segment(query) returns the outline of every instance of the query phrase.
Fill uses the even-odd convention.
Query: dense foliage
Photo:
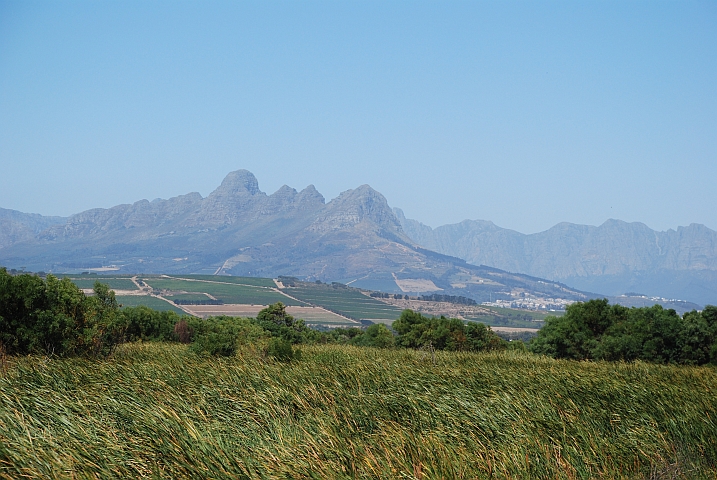
[[[459,319],[442,317],[427,317],[410,310],[405,310],[393,324],[393,329],[397,332],[396,345],[411,348],[417,348],[425,346],[430,346],[438,350],[461,351],[486,351],[506,348],[506,342],[501,339],[488,327],[481,323],[471,322],[466,323]]]
[[[135,307],[127,307],[121,310],[121,320],[124,331],[124,339],[127,341],[171,341],[180,340],[175,330],[175,326],[183,317],[172,311],[158,311],[145,306],[137,306]]]
[[[672,309],[664,309],[660,306],[637,308],[628,308],[618,305],[610,305],[606,299],[575,303],[568,307],[563,317],[546,317],[545,325],[531,344],[531,351],[553,357],[581,360],[588,359],[619,361],[641,360],[658,363],[688,364],[701,365],[709,363],[717,364],[717,307],[707,306],[702,312],[692,311],[681,317]]]
[[[49,274],[46,279],[31,274],[10,275],[5,268],[0,268],[0,347],[6,354],[20,354],[39,353],[61,355],[106,355],[122,340],[124,330],[114,294],[106,285],[95,283],[94,296],[88,297],[68,279],[60,280]]]

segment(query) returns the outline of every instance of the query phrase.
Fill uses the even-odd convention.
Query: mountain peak
[[[298,198],[299,202],[303,203],[316,204],[325,204],[325,200],[322,194],[318,192],[314,185],[310,184],[300,192],[299,191]]]
[[[402,231],[398,220],[383,195],[367,185],[363,185],[355,189],[345,191],[326,205],[326,214],[317,220],[312,227],[315,231],[325,231],[338,230],[355,226],[365,221],[375,224],[376,226],[401,235]]]
[[[212,192],[211,196],[222,196],[231,197],[239,195],[255,195],[261,193],[258,186],[258,182],[255,176],[249,171],[244,169],[240,169],[229,173],[224,179],[219,187]]]

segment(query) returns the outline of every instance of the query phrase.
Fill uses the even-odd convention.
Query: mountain
[[[434,252],[419,246],[405,234],[400,221],[381,194],[366,185],[344,192],[329,202],[311,185],[300,192],[286,185],[270,196],[262,192],[254,175],[244,169],[227,175],[219,187],[206,197],[193,193],[164,200],[140,201],[107,209],[92,209],[46,225],[36,224],[32,234],[0,247],[0,264],[10,267],[24,266],[32,270],[63,272],[83,270],[110,270],[122,273],[199,273],[262,276],[295,276],[306,280],[339,281],[359,287],[378,289],[388,292],[437,293],[466,296],[481,301],[487,300],[541,304],[545,307],[563,305],[566,301],[587,299],[590,295],[557,283],[491,268],[472,265],[461,259]]]
[[[695,224],[663,232],[654,231],[642,223],[629,223],[617,220],[608,220],[599,227],[561,223],[544,232],[528,235],[499,227],[491,222],[466,220],[457,224],[446,225],[433,229],[414,220],[407,219],[399,209],[394,209],[406,235],[424,247],[444,254],[456,256],[474,264],[488,265],[510,271],[516,271],[565,283],[579,289],[617,295],[629,292],[642,292],[654,296],[683,299],[703,304],[717,302],[717,233],[703,225]]]
[[[54,225],[58,225],[65,222],[67,218],[59,217],[51,217],[34,214],[28,214],[13,210],[4,209],[0,208],[0,249],[19,243],[32,240],[41,232]]]

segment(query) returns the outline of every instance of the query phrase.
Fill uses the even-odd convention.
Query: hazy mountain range
[[[635,292],[702,303],[717,303],[717,233],[699,224],[659,233],[641,224],[611,220],[599,227],[563,223],[539,234],[526,235],[483,221],[466,221],[433,229],[414,220],[406,219],[399,209],[392,210],[383,195],[366,185],[347,191],[328,203],[312,185],[299,192],[285,185],[271,196],[260,191],[256,177],[245,169],[230,173],[218,188],[205,198],[197,193],[82,212],[67,218],[42,216],[0,209],[0,265],[37,271],[66,272],[105,268],[128,273],[207,273],[264,276],[292,275],[310,280],[335,281],[390,292],[442,293],[472,297],[479,301],[500,299],[522,301],[581,300],[595,295],[583,292],[613,295]]]
[[[21,235],[0,235],[0,264],[10,267],[56,272],[110,268],[122,273],[201,273],[267,276],[290,275],[310,280],[339,281],[356,286],[392,292],[414,292],[462,295],[481,300],[540,298],[544,304],[554,302],[549,299],[578,300],[588,298],[586,294],[557,283],[487,267],[473,266],[458,258],[446,256],[423,248],[406,236],[398,219],[382,195],[366,185],[345,192],[328,203],[312,185],[299,192],[285,185],[271,196],[261,192],[254,174],[240,169],[229,174],[218,188],[205,198],[196,193],[151,202],[144,200],[107,209],[92,209],[64,219],[46,219],[44,225],[35,217],[12,212],[8,230],[25,232]]]
[[[565,223],[561,223],[544,232],[528,235],[499,227],[490,221],[470,220],[433,229],[415,220],[406,219],[401,209],[394,209],[405,233],[414,241],[432,250],[461,258],[470,263],[514,271],[562,282],[579,289],[613,295],[634,292],[669,298],[679,298],[705,304],[717,302],[717,233],[700,223],[662,232],[655,231],[641,223],[630,223],[610,219],[598,227]]]
[[[0,249],[19,243],[35,239],[41,232],[54,225],[64,224],[67,220],[65,217],[54,217],[44,216],[37,214],[29,214],[7,209],[0,208]]]

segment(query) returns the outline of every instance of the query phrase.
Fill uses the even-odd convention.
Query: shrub
[[[210,317],[204,320],[193,318],[188,320],[188,328],[193,332],[190,350],[198,354],[206,354],[214,356],[233,356],[237,350],[237,341],[239,326],[234,318],[223,316],[217,317]]]
[[[429,345],[438,350],[459,351],[486,351],[506,348],[507,343],[501,339],[488,327],[483,324],[474,322],[465,323],[460,319],[440,317],[427,317],[408,309],[403,311],[400,317],[392,325],[398,335],[395,341],[397,345],[412,348],[418,348]]]
[[[303,320],[298,320],[286,312],[286,307],[281,302],[277,302],[260,311],[257,316],[256,323],[265,330],[271,333],[271,337],[279,337],[287,341],[292,344],[305,343],[307,340],[316,338],[317,333],[306,326]]]
[[[44,278],[27,274],[12,276],[4,268],[0,268],[0,342],[9,355],[39,354],[100,356],[109,354],[123,338],[125,329],[114,294],[107,285],[96,282],[94,288],[94,296],[88,297],[68,279],[59,280],[51,274]]]
[[[362,333],[353,337],[350,343],[359,346],[367,346],[381,348],[386,348],[394,346],[394,334],[383,324],[378,323],[370,326]]]
[[[293,360],[300,360],[301,356],[301,351],[293,348],[290,342],[281,338],[272,338],[269,342],[265,352],[266,356],[274,358],[282,362],[289,362]]]
[[[708,305],[702,312],[693,311],[687,313],[681,318],[673,309],[665,309],[659,305],[639,308],[628,308],[618,305],[609,305],[606,299],[599,300],[595,299],[583,303],[579,302],[569,306],[562,317],[547,317],[544,326],[529,346],[533,352],[554,357],[580,360],[591,359],[614,361],[630,361],[639,360],[657,363],[691,364],[700,365],[717,361],[717,308]]]
[[[205,354],[215,356],[225,356],[227,357],[235,355],[237,348],[237,344],[235,336],[226,332],[208,332],[197,336],[190,347],[191,351],[198,354]]]
[[[170,311],[159,312],[146,306],[139,306],[124,308],[121,313],[124,318],[126,329],[125,333],[127,341],[135,341],[139,340],[146,341],[150,340],[159,341],[172,341],[178,338],[174,330],[179,321],[180,317],[177,313]]]

